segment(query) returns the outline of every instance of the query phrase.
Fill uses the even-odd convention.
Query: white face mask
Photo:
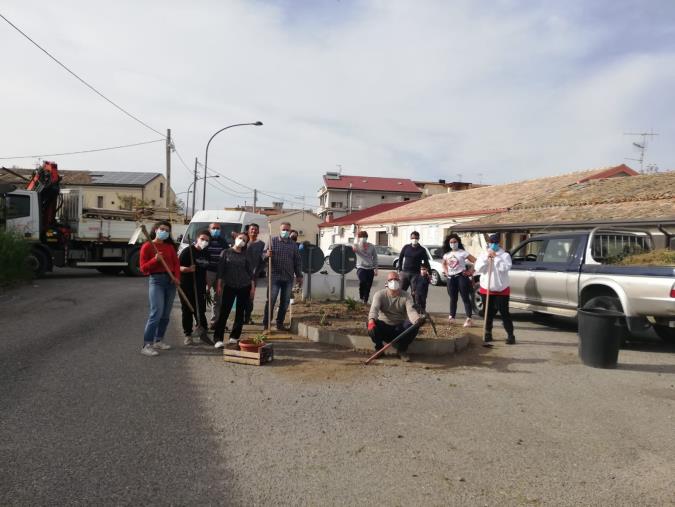
[[[367,243],[367,238],[363,237],[358,239],[361,244],[363,244]]]
[[[417,245],[419,242],[419,240],[417,239],[411,239],[411,244],[413,245]]]
[[[239,248],[241,248],[246,245],[246,241],[240,238],[237,238],[235,241],[235,246]]]
[[[197,246],[202,250],[207,248],[209,244],[209,241],[207,240],[198,240],[197,242]]]
[[[459,243],[451,242],[449,244],[451,249],[454,250],[458,250],[459,245],[457,244]]]
[[[400,287],[400,281],[398,280],[389,280],[387,283],[388,288],[391,290],[398,290]]]

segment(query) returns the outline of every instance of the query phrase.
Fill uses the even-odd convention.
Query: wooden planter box
[[[271,343],[267,343],[256,352],[248,352],[225,348],[223,350],[223,358],[225,362],[229,362],[243,364],[255,365],[259,366],[272,361],[274,357],[273,347]]]

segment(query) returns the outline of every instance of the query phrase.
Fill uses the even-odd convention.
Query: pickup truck
[[[572,317],[576,317],[578,309],[587,305],[621,311],[625,314],[628,331],[633,332],[652,327],[661,338],[667,341],[675,341],[675,266],[623,265],[612,264],[607,262],[621,253],[650,251],[653,247],[653,242],[649,234],[644,232],[603,229],[590,231],[561,233],[533,236],[510,251],[513,264],[510,274],[511,292],[511,307],[541,313]]]

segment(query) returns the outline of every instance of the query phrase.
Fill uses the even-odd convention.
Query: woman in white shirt
[[[471,281],[467,271],[467,261],[473,264],[476,260],[472,255],[465,251],[458,234],[453,233],[447,236],[443,244],[444,255],[443,258],[443,268],[444,272],[447,277],[447,289],[450,299],[450,313],[448,319],[450,324],[454,323],[456,319],[456,313],[458,301],[458,295],[461,295],[465,307],[466,319],[463,327],[472,327]]]

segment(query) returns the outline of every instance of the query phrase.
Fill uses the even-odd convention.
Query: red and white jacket
[[[512,266],[512,261],[509,253],[500,248],[493,260],[489,291],[491,295],[510,295],[510,287],[509,272]],[[487,294],[488,272],[489,265],[488,258],[488,249],[480,254],[476,260],[474,267],[475,271],[480,273],[480,294]]]

